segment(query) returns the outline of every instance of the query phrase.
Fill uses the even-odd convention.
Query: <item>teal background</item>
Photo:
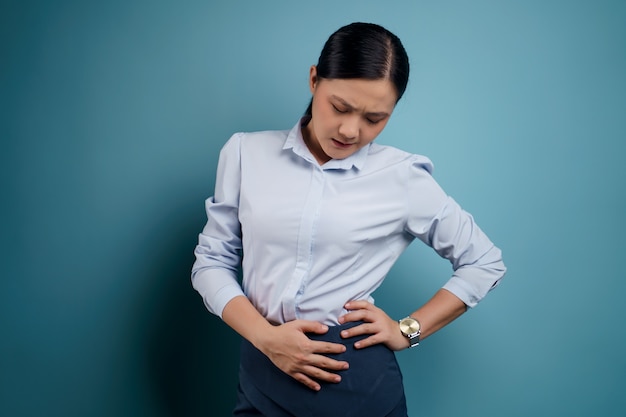
[[[309,3],[286,1],[105,1],[3,1],[0,11],[1,262],[0,267],[0,415],[11,416],[226,416],[233,406],[236,383],[238,337],[207,311],[189,283],[193,247],[205,220],[203,200],[212,194],[218,150],[234,131],[290,128],[308,104],[307,75],[328,35],[346,23],[360,20],[381,23],[401,37],[411,58],[412,74],[407,93],[379,141],[431,157],[435,164],[435,177],[474,217],[504,253],[509,272],[499,288],[472,311],[413,350],[400,352],[411,416],[622,416],[626,407],[625,276],[623,272],[626,201],[625,173],[622,158],[626,136],[626,3],[622,1],[320,1]],[[449,276],[451,267],[419,243],[404,254],[377,295],[377,301],[391,316],[400,317],[426,300]]]

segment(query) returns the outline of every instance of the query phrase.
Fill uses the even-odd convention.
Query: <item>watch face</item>
[[[420,325],[418,321],[412,318],[408,317],[401,320],[399,324],[400,325],[400,329],[403,334],[408,336],[409,335],[417,333],[420,329]]]

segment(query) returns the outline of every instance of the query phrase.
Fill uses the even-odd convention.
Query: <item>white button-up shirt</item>
[[[208,221],[199,237],[192,274],[193,286],[201,295],[209,311],[220,316],[226,304],[235,296],[244,294],[264,317],[276,324],[298,319],[316,320],[332,326],[345,311],[344,304],[350,300],[366,300],[373,302],[372,296],[404,249],[417,237],[451,262],[454,272],[444,287],[472,308],[499,282],[505,271],[500,251],[477,226],[472,217],[441,189],[431,175],[432,165],[428,158],[372,143],[344,160],[331,160],[320,166],[303,142],[300,121],[291,131],[271,131],[234,134],[220,152],[214,196],[206,201]],[[242,286],[238,281],[240,265],[242,270]]]

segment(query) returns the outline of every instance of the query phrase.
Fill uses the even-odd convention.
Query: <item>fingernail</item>
[[[359,348],[361,347],[361,343],[357,342],[354,344],[355,348]]]
[[[348,337],[348,332],[346,331],[342,331],[341,334],[342,337]]]

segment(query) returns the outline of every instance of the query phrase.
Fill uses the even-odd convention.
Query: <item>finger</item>
[[[341,381],[341,376],[337,374],[332,373],[316,367],[314,366],[305,366],[302,371],[307,377],[312,378],[318,381],[322,381],[334,383],[337,383]]]
[[[372,346],[377,344],[382,343],[383,340],[376,334],[358,341],[354,343],[354,347],[357,349],[361,349]]]
[[[339,318],[339,323],[342,324],[349,322],[366,321],[371,321],[371,315],[369,311],[364,309],[357,310],[353,310],[344,315]]]
[[[348,310],[367,309],[373,308],[375,306],[374,305],[367,301],[363,300],[353,300],[355,301],[350,301],[343,306]]]
[[[292,377],[299,382],[311,389],[315,391],[320,391],[321,387],[319,383],[313,380],[303,373],[297,373],[292,376]]]
[[[334,371],[338,371],[345,370],[349,368],[348,362],[336,360],[323,355],[312,355],[309,365],[316,367],[316,368]]]
[[[365,323],[343,330],[340,334],[342,338],[347,338],[356,336],[369,334],[373,334],[379,332],[376,326],[370,323]]]
[[[346,351],[345,345],[338,343],[327,342],[321,341],[311,341],[312,348],[312,352],[317,353],[331,354],[335,354],[342,353]]]
[[[290,323],[294,326],[300,330],[305,333],[309,333],[324,334],[328,331],[328,326],[325,325],[319,322],[313,321],[301,320],[297,320]]]

